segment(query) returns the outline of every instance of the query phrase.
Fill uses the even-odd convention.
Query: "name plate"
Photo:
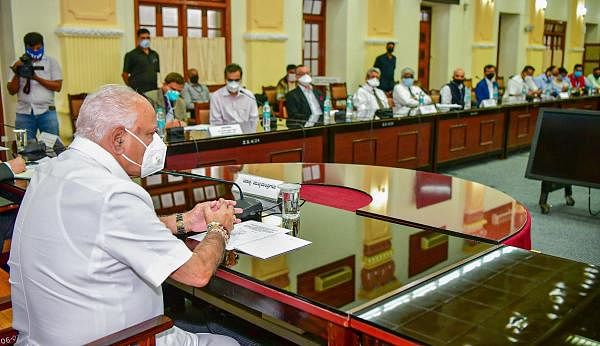
[[[569,93],[567,92],[560,92],[559,94],[559,98],[562,99],[568,99],[569,97]]]
[[[341,82],[341,78],[333,76],[313,76],[312,79],[312,84],[317,85],[328,85],[332,83],[339,83]]]
[[[273,200],[277,200],[279,195],[279,190],[278,186],[283,183],[283,181],[261,177],[247,174],[240,173],[237,176],[235,181],[241,188],[243,192],[252,195],[267,198]]]
[[[481,105],[482,108],[486,108],[495,107],[497,106],[497,100],[495,99],[484,99],[486,100],[482,100]]]
[[[240,125],[238,124],[231,124],[229,125],[211,126],[208,128],[210,136],[213,137],[217,137],[235,135],[242,135],[243,133]]]
[[[421,115],[437,113],[437,108],[435,107],[436,106],[432,104],[430,105],[423,105],[419,107],[419,111]]]

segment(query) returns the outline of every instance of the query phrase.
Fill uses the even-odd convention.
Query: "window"
[[[188,70],[187,55],[187,38],[197,38],[206,37],[210,38],[225,37],[226,57],[227,62],[231,61],[231,40],[228,20],[230,0],[209,0],[205,1],[185,0],[135,0],[136,16],[136,29],[143,28],[148,29],[153,37],[183,37],[183,49],[182,53],[184,70]]]
[[[304,0],[303,5],[304,33],[303,31],[303,64],[309,67],[312,75],[325,75],[325,0]]]
[[[564,62],[565,35],[566,29],[566,23],[559,21],[545,20],[544,25],[544,36],[543,41],[546,48],[546,55],[544,58],[544,66],[556,65],[557,66],[563,66]]]

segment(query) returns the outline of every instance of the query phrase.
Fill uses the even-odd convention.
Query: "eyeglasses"
[[[240,82],[241,80],[241,78],[237,79],[227,79],[227,82]]]

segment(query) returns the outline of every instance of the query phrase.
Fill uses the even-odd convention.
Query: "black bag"
[[[385,109],[380,109],[376,110],[375,115],[381,119],[384,119],[393,118],[393,109],[391,108],[383,108]]]

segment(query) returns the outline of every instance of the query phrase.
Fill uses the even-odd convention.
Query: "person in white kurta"
[[[509,79],[506,92],[503,97],[503,103],[508,103],[525,102],[527,96],[536,97],[540,95],[542,91],[535,85],[535,81],[533,79],[533,75],[535,70],[533,67],[528,65],[522,71],[520,75],[516,75]]]
[[[233,202],[203,203],[183,215],[183,225],[173,216],[157,218],[150,195],[142,187],[131,180],[130,175],[139,176],[148,172],[149,161],[142,157],[157,147],[153,141],[160,138],[154,134],[156,122],[152,106],[139,94],[126,86],[108,86],[87,97],[81,108],[75,138],[69,149],[49,162],[37,168],[30,182],[16,220],[10,256],[13,328],[19,331],[17,345],[81,345],[163,314],[162,282],[170,276],[177,281],[199,286],[206,284],[222,257],[226,239],[223,233],[233,229]],[[238,344],[232,339],[224,336],[192,334],[174,327],[157,336],[157,345],[173,345]],[[210,232],[212,240],[204,241],[192,252],[172,233],[206,228],[208,220],[221,223],[220,229]],[[94,127],[97,121],[103,121],[103,128]],[[196,272],[198,276],[190,275],[183,270]]]
[[[373,119],[376,111],[380,109],[385,109],[390,108],[384,91],[378,88],[379,84],[380,72],[379,68],[372,67],[367,72],[365,79],[366,83],[360,86],[353,96],[353,103],[357,111],[357,120],[369,120]]]
[[[418,108],[419,106],[419,95],[422,95],[423,99],[423,104],[427,105],[432,103],[431,97],[424,92],[419,86],[414,85],[414,69],[407,67],[401,71],[401,82],[395,85],[393,92],[394,108],[394,113],[401,115],[414,115],[419,114]]]

